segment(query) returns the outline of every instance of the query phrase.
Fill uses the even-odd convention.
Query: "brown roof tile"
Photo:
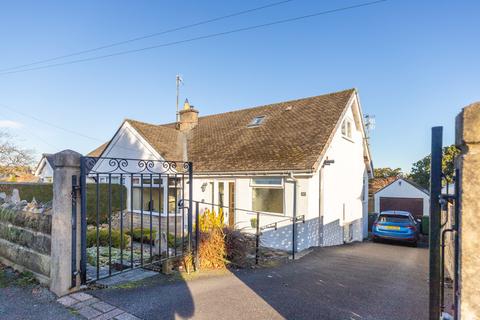
[[[87,154],[87,156],[92,157],[99,157],[103,152],[107,146],[108,146],[109,142],[106,142],[101,145]]]
[[[153,125],[131,120],[127,120],[166,160],[183,160],[184,138],[187,142],[188,161],[192,161],[196,172],[282,171],[293,170],[312,170],[326,146],[350,99],[355,90],[351,89],[344,91],[302,99],[278,103],[219,114],[201,117],[197,126],[188,133],[182,133],[175,129],[175,124]],[[261,126],[251,127],[247,126],[253,118],[259,116],[266,116]]]

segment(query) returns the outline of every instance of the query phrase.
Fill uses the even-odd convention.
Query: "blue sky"
[[[69,148],[86,153],[111,137],[125,117],[153,123],[165,123],[175,120],[175,74],[181,73],[186,84],[181,88],[181,99],[188,97],[203,115],[309,96],[355,87],[359,90],[364,113],[376,116],[376,129],[372,132],[371,146],[376,167],[400,167],[408,171],[412,163],[430,152],[430,127],[437,125],[445,126],[444,144],[453,143],[455,117],[462,107],[480,99],[480,64],[477,59],[480,48],[480,3],[476,1],[433,1],[391,0],[380,4],[240,33],[95,61],[21,73],[0,75],[0,127],[8,127],[22,145],[36,150],[38,154]],[[70,53],[268,4],[280,0],[218,1],[93,1],[20,1],[2,2],[0,13],[0,69]],[[366,2],[359,0],[313,1],[296,0],[272,8],[82,56],[87,57],[185,39]],[[82,134],[78,135],[30,118],[24,114]]]

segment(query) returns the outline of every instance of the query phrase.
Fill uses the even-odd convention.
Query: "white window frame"
[[[263,124],[265,120],[266,116],[264,115],[260,116],[256,116],[252,119],[248,125],[248,127],[257,127]]]
[[[253,193],[253,189],[279,189],[283,190],[282,204],[283,212],[279,212],[259,211],[264,213],[273,215],[284,216],[286,215],[285,208],[285,180],[283,177],[273,176],[266,176],[264,177],[259,177],[251,178],[250,181],[250,186],[252,189],[251,197],[252,205],[252,210],[253,208],[253,204],[254,198]],[[257,184],[253,181],[256,179],[263,179],[261,178],[266,179],[271,178],[276,179],[280,179],[280,184]]]
[[[265,188],[265,187],[272,188],[284,188],[284,179],[283,177],[267,176],[265,177],[259,177],[251,178],[250,182],[250,186],[252,187],[256,187]],[[275,179],[280,179],[280,184],[257,184],[253,181],[256,179],[270,179],[268,178]]]
[[[354,125],[353,120],[349,118],[345,118],[342,122],[341,127],[341,133],[344,138],[350,141],[353,141],[353,137]]]

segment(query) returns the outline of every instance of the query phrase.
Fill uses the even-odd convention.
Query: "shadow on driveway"
[[[191,281],[180,280],[172,281],[161,275],[129,286],[93,291],[92,294],[135,315],[144,319],[331,319],[425,319],[427,315],[428,289],[427,284],[428,250],[422,248],[366,242],[326,248],[318,248],[302,259],[277,268],[253,270],[225,271],[221,274],[215,273],[202,273]]]

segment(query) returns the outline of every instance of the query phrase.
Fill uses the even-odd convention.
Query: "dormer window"
[[[341,131],[343,136],[349,139],[352,139],[352,131],[353,125],[351,120],[347,118],[342,122]]]
[[[264,122],[265,116],[256,116],[258,117],[254,117],[249,124],[248,127],[254,127],[259,126]]]

